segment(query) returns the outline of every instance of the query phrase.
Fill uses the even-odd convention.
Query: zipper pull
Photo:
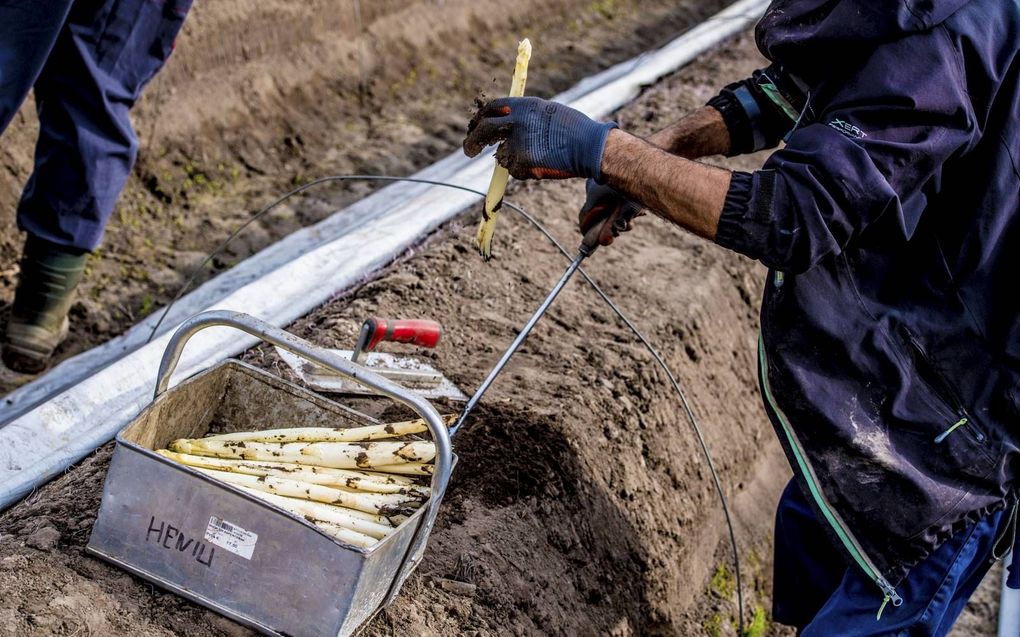
[[[882,615],[887,605],[892,598],[888,595],[885,595],[877,613],[876,617],[876,621],[880,621]]]
[[[774,276],[774,285],[777,289],[782,287],[785,279],[784,273],[780,271],[775,271]]]
[[[951,426],[946,430],[937,436],[933,441],[937,444],[943,442],[951,433],[960,427],[968,423],[968,417],[963,417]]]
[[[903,604],[903,600],[896,591],[894,587],[881,577],[877,577],[876,583],[884,595],[883,601],[876,617],[876,621],[880,619],[883,612],[887,604],[891,602],[894,607],[898,607]]]

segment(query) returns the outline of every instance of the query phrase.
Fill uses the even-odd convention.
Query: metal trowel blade
[[[388,379],[416,392],[429,399],[442,398],[458,401],[467,401],[467,396],[440,372],[424,361],[409,357],[399,357],[383,352],[370,352],[361,358],[359,364]],[[348,394],[376,394],[371,390],[285,350],[275,348],[278,354],[308,386],[319,391]],[[338,350],[328,350],[333,353],[349,360],[352,355],[352,351]]]

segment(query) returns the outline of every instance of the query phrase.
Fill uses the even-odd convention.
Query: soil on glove
[[[394,604],[363,629],[365,635],[735,635],[736,586],[722,514],[705,459],[663,372],[579,277],[566,288],[454,442],[460,460],[423,561]],[[754,263],[693,238],[650,216],[637,220],[636,229],[585,263],[588,271],[659,348],[689,394],[729,499],[739,540],[749,635],[791,635],[792,631],[770,623],[771,533],[775,502],[790,473],[761,407],[755,380],[756,325],[763,271]],[[475,215],[453,222],[372,281],[298,320],[289,330],[322,346],[349,347],[363,318],[372,315],[441,320],[447,329],[437,351],[391,348],[428,359],[470,394],[564,270],[566,259],[532,228],[504,207],[494,240],[495,260],[485,263],[474,251]],[[108,445],[0,517],[0,635],[248,635],[250,631],[83,554],[111,452]],[[747,74],[761,62],[746,34],[648,90],[617,117],[624,127],[645,134],[703,103],[720,84]],[[580,182],[518,183],[508,197],[531,211],[569,248],[576,246],[575,216],[584,195]],[[271,348],[261,346],[244,355],[249,362],[291,377]],[[991,610],[968,616],[968,635],[993,634]],[[355,406],[393,420],[406,414],[384,402],[360,400]],[[751,170],[761,156],[725,164]]]

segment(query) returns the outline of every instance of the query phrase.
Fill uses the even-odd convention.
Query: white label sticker
[[[236,525],[212,515],[209,520],[205,534],[205,539],[211,543],[246,559],[251,560],[258,538],[257,534],[246,530]]]

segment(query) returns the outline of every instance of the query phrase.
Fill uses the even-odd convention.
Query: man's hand
[[[579,213],[579,229],[582,235],[587,235],[592,228],[598,225],[602,227],[598,239],[599,245],[608,246],[622,233],[630,230],[632,220],[643,213],[638,205],[609,186],[599,184],[590,178],[586,184],[587,198]]]
[[[602,157],[608,132],[618,126],[614,123],[598,123],[580,112],[564,105],[534,97],[495,99],[483,105],[469,123],[468,132],[463,145],[465,153],[470,157],[477,156],[486,146],[502,141],[496,153],[496,160],[516,179],[561,179],[575,177],[586,177],[601,182],[601,169]]]

